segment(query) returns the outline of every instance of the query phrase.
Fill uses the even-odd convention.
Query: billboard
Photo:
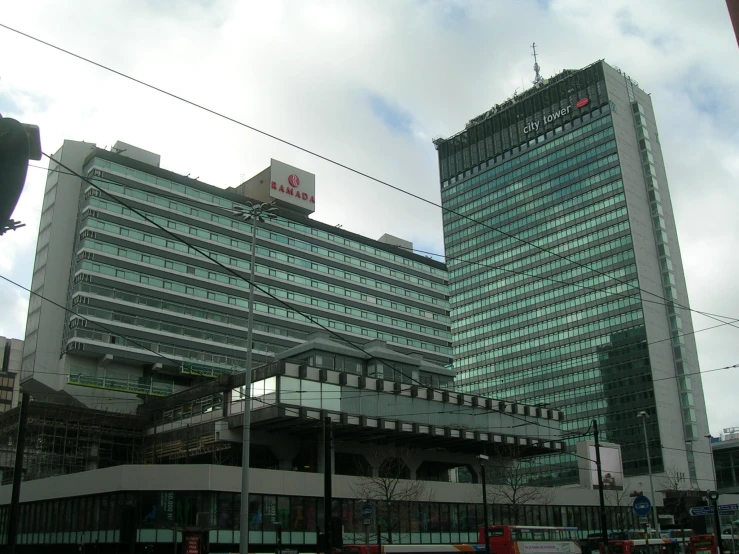
[[[313,213],[315,209],[315,175],[306,171],[299,169],[276,160],[272,159],[270,167],[270,198],[281,203],[287,203],[305,213]]]
[[[620,445],[612,443],[600,443],[601,470],[604,488],[612,490],[623,490],[623,468]],[[596,450],[593,441],[584,441],[577,444],[578,461],[581,486],[595,489],[599,488],[596,460]]]

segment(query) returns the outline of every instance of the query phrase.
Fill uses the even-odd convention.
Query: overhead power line
[[[67,174],[74,176],[83,180],[117,203],[126,207],[131,210],[144,220],[148,221],[163,231],[179,241],[196,250],[199,254],[204,256],[231,273],[247,282],[249,281],[244,276],[210,257],[208,254],[201,251],[190,243],[178,235],[170,231],[151,221],[146,214],[132,207],[101,187],[96,185],[78,173],[60,164],[63,167],[68,170]],[[294,310],[310,321],[313,319],[307,316],[292,305],[266,292],[267,295],[275,299],[282,304]],[[337,337],[341,340],[350,344],[355,347],[357,346],[332,330],[320,324],[315,323],[320,327]],[[537,425],[545,427],[549,429],[555,429],[547,425],[544,425],[538,422],[528,420],[519,416],[515,416],[520,420],[529,425]],[[410,378],[402,372],[394,368],[392,363],[387,364],[401,375]],[[116,333],[106,326],[100,326],[110,332]],[[512,402],[513,400],[494,399],[499,401]],[[263,288],[255,284],[260,291],[265,292]],[[104,178],[103,181],[114,182]],[[48,156],[51,160],[57,162],[52,157]],[[177,366],[183,362],[175,362]],[[86,319],[78,314],[77,316]],[[491,410],[492,413],[497,410]],[[360,348],[363,353],[365,351]]]
[[[407,195],[460,217],[478,225],[488,228],[502,235],[521,242],[541,251],[593,272],[598,273],[627,286],[641,290],[645,293],[670,303],[678,307],[696,312],[716,320],[723,324],[739,327],[730,322],[726,322],[705,313],[671,301],[657,294],[616,278],[539,246],[533,242],[520,238],[451,209],[446,208],[427,199],[327,157],[264,131],[216,111],[116,70],[64,49],[8,26],[0,23],[1,27],[89,63],[195,107],[290,146],[323,160]],[[331,333],[341,339],[357,347],[345,338],[335,333]],[[332,331],[314,321],[312,322],[330,332]],[[310,320],[312,320],[291,306],[289,307]],[[237,274],[225,266],[221,266],[228,271]],[[395,369],[398,373],[403,374],[399,370]],[[282,304],[286,304],[276,297]]]
[[[37,296],[43,300],[83,320],[96,325],[107,332],[125,339],[140,348],[148,351],[177,366],[181,366],[182,362],[168,357],[163,354],[148,347],[142,343],[111,328],[94,320],[88,319],[67,307],[47,298],[16,282],[0,274],[0,278],[20,288],[33,295]]]
[[[670,300],[658,294],[614,277],[538,245],[531,241],[521,238],[454,210],[442,206],[424,197],[411,192],[307,148],[272,134],[213,109],[173,93],[86,57],[75,53],[4,24],[0,23],[0,27],[112,73],[177,100],[284,144],[394,190],[471,222],[494,231],[500,234],[575,265],[606,277],[629,287],[634,288],[680,308],[704,315],[721,323],[725,322],[708,314]],[[739,324],[727,323],[733,327],[739,328]],[[739,318],[730,318],[735,320]]]
[[[469,260],[459,257],[451,257],[444,254],[398,245],[397,247],[414,253],[440,257],[444,259],[446,264],[450,260],[452,260],[469,265],[475,265],[495,270],[506,273],[528,277],[541,281],[548,281],[596,292],[606,293],[611,296],[615,296],[625,298],[640,298],[641,294],[626,294],[607,291],[605,287],[601,288],[566,281],[543,275],[537,275],[521,271],[473,260]],[[722,322],[722,325],[727,325],[731,323],[739,323],[739,318],[703,311],[695,311],[699,314],[719,318],[730,319],[730,322]],[[641,301],[660,305],[669,306],[674,302],[666,301],[652,300],[641,298]],[[33,166],[42,169],[47,169],[40,166]],[[714,326],[706,329],[718,327]]]
[[[147,214],[129,204],[118,197],[49,155],[44,153],[47,158],[100,192],[106,197],[123,206],[158,229],[212,262],[235,277],[244,281],[282,305],[294,311],[299,315],[336,338],[363,353],[370,358],[381,361],[399,375],[404,377],[410,382],[441,393],[450,392],[443,389],[436,389],[428,386],[412,376],[398,369],[391,360],[372,355],[358,344],[341,335],[332,329],[315,320],[312,316],[304,312],[292,304],[273,294],[269,290],[255,282],[250,281],[245,275],[220,262],[202,249],[188,241],[178,234],[171,231],[150,218]],[[538,422],[533,422],[514,414],[506,414],[532,425],[535,425],[555,431],[560,430]],[[180,366],[180,361],[175,364]]]
[[[454,257],[448,257],[442,254],[403,246],[397,247],[418,254],[432,255],[449,260],[456,260],[462,263],[484,267],[507,273],[529,277],[541,281],[548,281],[565,285],[572,287],[601,293],[624,298],[640,298],[642,302],[646,302],[664,306],[668,306],[672,303],[656,300],[642,299],[639,293],[633,294],[626,294],[608,291],[606,287],[600,288],[557,279],[550,276],[532,274],[522,271],[510,269],[482,262]],[[696,313],[719,318],[729,319],[731,321],[723,321],[718,325],[695,331],[681,334],[676,336],[685,336],[706,330],[713,329],[739,322],[739,318],[702,311]],[[71,176],[77,175],[58,169],[50,169],[46,167],[29,164],[29,167],[43,170],[52,173],[58,173]],[[113,180],[95,176],[96,180],[118,185],[119,183]],[[672,340],[669,338],[661,340]]]

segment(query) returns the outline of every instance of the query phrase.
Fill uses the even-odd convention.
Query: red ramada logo
[[[581,99],[576,103],[576,107],[578,108],[581,108],[585,106],[589,103],[589,99],[586,97]]]
[[[291,174],[288,178],[288,182],[290,186],[294,187],[298,187],[300,183],[300,181],[299,177],[295,174]]]

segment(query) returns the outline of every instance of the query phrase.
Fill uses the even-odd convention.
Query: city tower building
[[[654,109],[649,95],[621,71],[601,61],[579,70],[566,70],[472,119],[461,133],[433,140],[438,152],[446,256],[449,274],[455,380],[458,391],[559,408],[567,414],[562,431],[586,434],[593,420],[599,421],[601,439],[621,444],[626,477],[648,473],[640,411],[648,412],[647,431],[652,470],[657,474],[670,469],[688,475],[692,487],[712,487],[711,464],[702,437],[709,433],[686,283]],[[536,478],[548,484],[577,483],[577,463],[573,445],[583,437],[568,439],[572,454],[543,460],[543,470]]]

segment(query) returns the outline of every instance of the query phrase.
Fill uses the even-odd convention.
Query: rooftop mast
[[[533,55],[535,62],[533,68],[535,72],[535,78],[532,82],[534,86],[538,86],[542,84],[544,80],[540,74],[540,67],[537,61],[536,46],[535,41],[531,47],[532,47]]]

